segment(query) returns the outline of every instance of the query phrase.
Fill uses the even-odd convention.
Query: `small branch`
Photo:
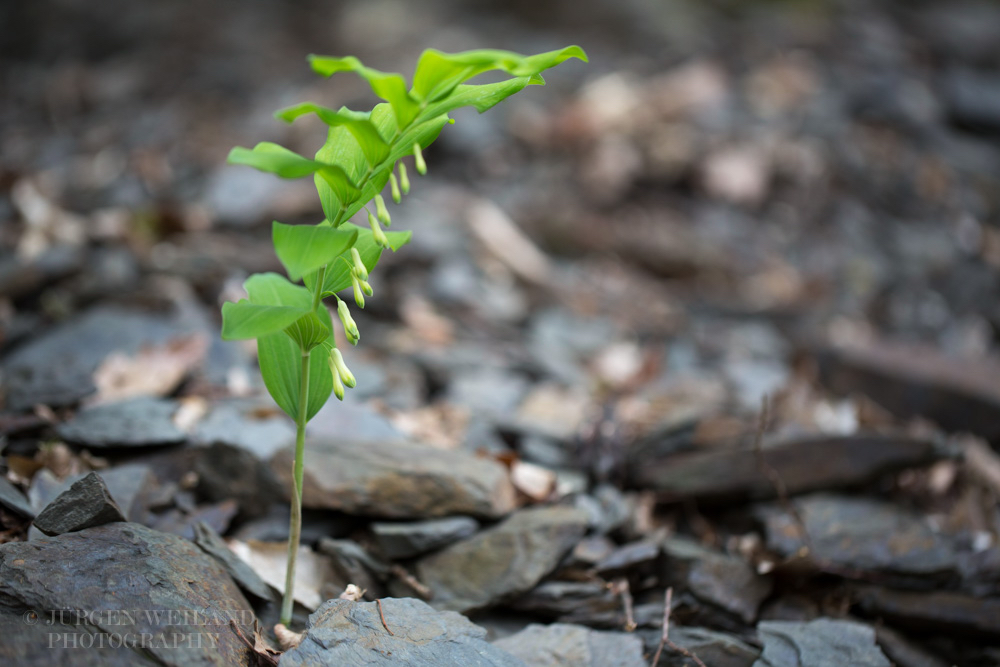
[[[703,661],[692,652],[685,648],[677,645],[669,639],[669,624],[671,612],[672,600],[672,587],[668,587],[666,591],[665,598],[664,620],[662,626],[661,639],[652,661],[651,667],[657,667],[660,658],[664,647],[669,647],[674,651],[694,661],[698,667],[707,667]]]
[[[376,602],[380,618],[383,626],[389,635],[395,636],[393,632],[387,626],[380,599],[376,599],[375,603]]]
[[[423,600],[428,601],[432,599],[434,595],[432,590],[427,586],[418,580],[403,567],[398,564],[393,564],[390,571],[394,575],[401,580],[408,586]]]
[[[621,596],[624,608],[625,618],[625,630],[632,633],[637,627],[634,617],[633,608],[633,600],[630,591],[630,587],[627,579],[623,577],[617,579],[612,583],[611,588],[612,592]]]
[[[762,441],[769,423],[771,410],[769,397],[765,395],[762,400],[762,406],[754,439],[753,446],[758,466],[762,474],[769,480],[775,491],[782,507],[792,518],[801,535],[807,555],[814,553],[811,540],[802,517],[797,508],[789,500],[786,486],[779,472],[767,462],[762,445]]]

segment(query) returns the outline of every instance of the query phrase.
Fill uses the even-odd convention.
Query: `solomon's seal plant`
[[[409,89],[402,75],[367,68],[355,57],[310,56],[312,69],[323,77],[350,70],[368,82],[375,95],[384,101],[368,112],[331,109],[307,102],[278,111],[275,116],[290,123],[302,115],[314,114],[329,127],[326,141],[311,160],[276,144],[262,141],[252,149],[234,147],[227,161],[249,166],[287,178],[313,176],[325,218],[317,225],[289,225],[274,221],[272,231],[273,246],[289,277],[273,273],[253,274],[244,284],[248,299],[223,304],[223,339],[256,339],[261,373],[268,392],[297,425],[289,547],[281,622],[288,626],[292,616],[294,571],[300,536],[305,425],[334,393],[340,399],[356,382],[335,343],[333,319],[323,300],[332,296],[346,340],[355,345],[361,336],[346,300],[338,294],[347,289],[359,309],[373,293],[369,277],[384,249],[396,250],[410,240],[410,232],[389,232],[390,214],[382,193],[387,187],[396,205],[411,188],[404,158],[411,157],[417,174],[425,174],[426,166],[422,152],[451,120],[448,113],[460,107],[473,106],[481,113],[529,85],[544,84],[541,72],[573,57],[587,61],[581,48],[575,46],[531,56],[497,50],[478,50],[452,54],[427,49],[419,59]],[[473,85],[464,83],[477,75],[497,69],[511,77],[495,83]],[[367,210],[367,227],[349,222],[362,208]]]

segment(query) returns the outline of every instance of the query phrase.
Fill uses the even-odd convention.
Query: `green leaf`
[[[301,309],[305,312],[312,310],[312,294],[304,287],[292,284],[285,277],[273,272],[268,272],[253,275],[243,284],[251,303],[256,305],[273,306],[289,306]]]
[[[337,72],[352,71],[367,80],[374,93],[380,98],[390,103],[396,118],[397,126],[402,128],[408,125],[416,115],[420,106],[409,94],[403,77],[396,73],[388,73],[366,67],[355,57],[351,56],[340,58],[310,55],[309,60],[314,71],[328,77]]]
[[[244,299],[236,303],[230,302],[224,303],[222,309],[223,322],[222,335],[223,340],[235,340],[255,338],[282,331],[304,315],[308,313],[308,309],[285,306],[277,306],[255,305]]]
[[[286,122],[290,122],[303,115],[314,113],[326,124],[331,127],[345,127],[353,136],[364,153],[369,164],[374,165],[382,161],[389,154],[389,146],[370,120],[370,114],[352,111],[344,107],[337,111],[308,102],[303,103],[278,111],[275,115]]]
[[[588,61],[585,52],[577,45],[532,56],[526,56],[512,52],[497,50],[476,50],[450,54],[431,49],[424,51],[415,69],[412,96],[429,103],[449,96],[456,86],[486,71],[501,70],[519,78],[534,76],[573,57]]]
[[[311,350],[326,341],[332,332],[330,328],[318,317],[316,312],[308,312],[283,331],[297,344],[300,350],[305,351]]]
[[[353,265],[349,250],[327,266],[322,292],[324,296],[336,293],[351,286],[351,270]],[[370,273],[376,265],[383,249],[374,242],[371,229],[350,225],[357,230],[358,236],[353,247],[357,249],[363,264]],[[413,232],[407,231],[385,232],[391,249],[395,251],[410,241]],[[305,277],[305,284],[312,290],[318,274],[313,273]]]
[[[345,229],[334,229],[328,226],[300,225],[287,225],[274,221],[272,228],[272,238],[277,256],[293,281],[298,281],[304,276],[331,262],[339,255],[350,248],[357,236],[355,230]]]
[[[222,305],[223,321],[222,337],[227,340],[255,338],[284,330],[312,310],[312,298],[310,292],[302,287],[293,285],[285,278],[275,273],[265,273],[252,275],[243,285],[250,300],[241,300],[236,303],[228,302]]]
[[[302,354],[296,343],[287,334],[279,332],[258,339],[258,358],[263,380],[268,391],[280,408],[293,419],[297,419],[301,379]],[[331,372],[328,366],[329,351],[325,345],[321,345],[310,352],[309,368],[310,372],[307,411],[307,420],[312,418],[327,401],[332,391],[333,384]]]
[[[262,171],[275,174],[283,178],[298,178],[312,174],[326,183],[337,196],[345,200],[352,200],[358,195],[358,189],[351,177],[340,165],[319,160],[309,160],[279,145],[268,142],[260,142],[251,150],[237,146],[231,150],[227,160],[230,164],[240,164],[250,166]]]
[[[227,159],[230,164],[240,164],[250,166],[265,172],[273,173],[284,178],[299,178],[316,172],[322,165],[316,161],[307,159],[280,145],[269,142],[260,142],[251,150],[241,147],[236,147],[231,150]]]

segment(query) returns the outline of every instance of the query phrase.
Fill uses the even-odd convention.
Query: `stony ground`
[[[372,274],[375,296],[357,317],[363,338],[359,347],[341,346],[359,384],[310,423],[295,629],[310,631],[280,665],[703,665],[722,667],[895,664],[908,667],[1000,665],[1000,458],[1000,180],[1000,6],[990,2],[553,2],[255,2],[51,2],[0,5],[0,83],[0,447],[0,655],[18,665],[275,664],[276,588],[282,584],[292,426],[268,398],[257,375],[254,347],[219,341],[219,304],[238,298],[246,274],[280,268],[269,243],[270,221],[316,222],[320,213],[312,186],[223,165],[229,147],[274,139],[308,154],[319,142],[317,125],[283,126],[270,113],[302,100],[363,108],[373,101],[351,77],[319,82],[305,68],[305,53],[355,54],[382,70],[406,69],[425,45],[452,51],[491,45],[530,53],[579,43],[592,63],[570,63],[484,117],[462,112],[427,155],[431,170],[392,218],[415,239]],[[349,583],[367,591],[362,602],[336,599]]]

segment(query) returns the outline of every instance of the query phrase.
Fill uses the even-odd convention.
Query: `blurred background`
[[[252,345],[219,341],[220,304],[237,298],[249,273],[280,269],[270,242],[270,222],[316,223],[322,214],[310,179],[289,182],[224,162],[230,148],[273,140],[309,156],[322,144],[324,129],[308,118],[287,126],[271,116],[276,109],[302,101],[369,110],[376,100],[351,74],[321,80],[307,68],[306,54],[357,55],[370,67],[409,74],[422,49],[502,48],[530,54],[578,43],[591,62],[570,61],[547,73],[548,86],[527,89],[483,116],[465,108],[426,154],[430,170],[393,214],[393,229],[413,229],[412,244],[385,256],[371,279],[376,295],[355,315],[363,336],[359,347],[341,346],[360,383],[343,404],[334,401],[310,424],[310,434],[376,442],[404,436],[442,449],[475,452],[510,465],[522,504],[601,489],[621,543],[668,528],[760,563],[762,536],[747,529],[750,510],[732,499],[776,497],[768,473],[729,455],[751,447],[763,398],[771,398],[764,448],[834,441],[780,467],[790,492],[844,487],[891,500],[890,512],[915,510],[949,538],[948,577],[955,590],[996,595],[999,474],[993,446],[1000,442],[1000,77],[1000,3],[984,1],[792,0],[319,1],[237,0],[49,0],[0,3],[0,434],[8,477],[27,488],[42,465],[64,476],[108,464],[108,444],[225,443],[268,459],[294,432],[262,391]],[[148,524],[185,535],[203,517],[221,534],[280,541],[285,520],[254,528],[281,500],[279,490],[237,474],[246,462],[230,453],[201,466],[196,486],[186,475],[199,455],[183,448],[156,460],[156,475],[196,494],[150,515]],[[946,638],[955,627],[981,637],[992,631],[977,600],[965,616],[930,619],[943,632],[936,648],[959,662],[970,655]],[[764,616],[812,618],[828,600],[811,588],[809,605],[781,590]],[[97,426],[70,426],[78,408],[140,396],[160,402],[104,413]],[[949,442],[973,458],[927,453],[928,442]],[[865,545],[896,530],[882,525],[858,539]],[[836,576],[868,567],[847,556]],[[998,654],[973,649],[986,665]],[[873,445],[858,433],[887,436]]]

